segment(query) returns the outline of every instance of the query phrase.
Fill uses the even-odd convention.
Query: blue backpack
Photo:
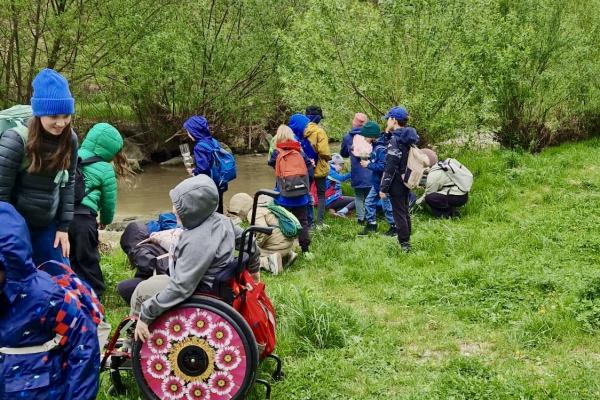
[[[210,151],[213,157],[213,162],[211,168],[211,177],[220,190],[226,187],[227,183],[237,178],[237,171],[236,162],[233,154],[221,147],[218,141],[213,138],[210,142],[206,141],[201,141],[200,146],[207,151]]]

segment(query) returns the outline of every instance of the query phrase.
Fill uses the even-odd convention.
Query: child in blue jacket
[[[351,178],[351,173],[341,174],[344,164],[344,160],[342,156],[336,153],[333,153],[331,162],[329,160],[330,169],[326,184],[326,206],[335,216],[346,217],[349,212],[355,209],[355,198],[350,196],[344,196],[342,191],[341,184]]]
[[[9,203],[0,202],[0,309],[0,400],[23,398],[30,400],[95,400],[98,389],[99,364],[100,358],[96,325],[73,293],[62,288],[46,273],[36,269],[32,259],[32,249],[25,221]]]
[[[361,130],[361,134],[368,140],[373,140],[376,138],[371,155],[369,160],[360,161],[362,166],[369,169],[372,173],[372,186],[365,200],[365,212],[366,224],[364,229],[359,235],[366,235],[377,230],[376,212],[379,201],[379,193],[381,180],[385,165],[385,159],[387,148],[391,135],[385,132],[381,134],[379,125],[372,121],[368,121]],[[391,236],[396,236],[396,231],[390,199],[385,197],[381,202],[385,217],[390,227],[384,235]]]
[[[195,115],[186,120],[183,125],[189,136],[195,143],[193,153],[195,167],[187,172],[192,176],[203,174],[211,177],[211,171],[214,161],[212,151],[208,150],[212,145],[213,137],[210,131],[207,119],[203,116]],[[229,189],[226,183],[220,186],[216,181],[219,194],[219,200],[217,212],[223,215],[223,193]]]

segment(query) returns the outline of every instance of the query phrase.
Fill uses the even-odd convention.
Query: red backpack
[[[275,333],[276,327],[276,316],[274,308],[270,300],[265,291],[265,284],[262,282],[256,283],[253,279],[249,272],[246,269],[241,275],[239,281],[233,283],[234,299],[233,306],[243,317],[248,323],[255,337],[259,350],[261,360],[268,356],[274,351],[276,343]]]
[[[281,196],[286,197],[295,197],[307,194],[309,191],[309,183],[308,170],[302,154],[298,151],[294,149],[278,149],[278,154],[276,160],[275,172],[277,180],[277,187],[279,188]]]

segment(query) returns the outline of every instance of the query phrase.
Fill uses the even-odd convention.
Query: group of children
[[[104,323],[99,298],[105,290],[98,249],[98,227],[111,223],[116,206],[117,176],[127,173],[127,160],[122,156],[123,140],[117,129],[106,123],[97,124],[88,132],[80,147],[71,126],[74,104],[66,79],[52,69],[43,69],[33,81],[32,114],[25,129],[19,126],[0,133],[0,360],[0,399],[17,397],[69,399],[94,399],[98,389],[99,341],[95,338]],[[364,114],[356,114],[352,129],[344,138],[341,155],[331,154],[328,137],[320,122],[324,115],[319,107],[311,106],[302,114],[291,115],[288,124],[279,126],[268,163],[275,169],[277,196],[272,203],[268,198],[260,198],[257,215],[251,215],[251,196],[234,196],[228,213],[243,220],[255,219],[257,224],[276,228],[271,236],[259,235],[251,246],[247,268],[258,281],[260,267],[275,273],[281,272],[283,258],[288,266],[297,256],[293,250],[296,235],[303,253],[310,258],[310,228],[324,229],[325,210],[329,207],[336,216],[346,216],[354,209],[365,232],[375,231],[377,206],[380,201],[390,228],[387,234],[396,234],[403,250],[410,251],[409,189],[403,183],[410,148],[420,140],[415,129],[407,126],[408,114],[402,106],[390,109],[384,131]],[[221,294],[217,275],[232,262],[239,247],[242,229],[234,219],[223,215],[223,194],[227,189],[226,181],[215,179],[215,141],[203,116],[193,116],[184,123],[185,131],[195,143],[194,152],[195,166],[188,171],[191,177],[178,184],[169,192],[178,226],[161,237],[168,249],[167,273],[136,281],[129,295],[132,315],[139,316],[134,337],[143,341],[149,337],[149,324],[166,310],[184,301],[197,291]],[[423,198],[439,216],[455,216],[455,208],[467,202],[469,185],[448,178],[442,173],[459,165],[448,163],[431,168]],[[357,134],[373,145],[370,154],[357,153],[353,143]],[[350,179],[355,192],[354,198],[342,195],[341,183]],[[59,278],[51,273],[56,268],[34,267],[60,261]],[[350,158],[351,172],[343,174],[344,156]],[[311,195],[311,185],[316,188],[316,200]],[[318,205],[315,219],[312,208],[316,201]]]

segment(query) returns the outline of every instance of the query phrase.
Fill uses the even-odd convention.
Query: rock
[[[159,164],[162,166],[175,166],[179,167],[183,165],[183,159],[181,156],[177,156],[170,159]]]

